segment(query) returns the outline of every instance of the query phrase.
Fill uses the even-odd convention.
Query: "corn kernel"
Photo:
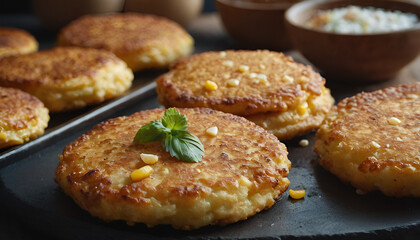
[[[0,133],[0,138],[1,140],[5,140],[7,136],[5,133],[1,132]]]
[[[226,57],[226,52],[225,51],[221,51],[220,53],[220,57],[222,57],[222,58]]]
[[[223,65],[227,67],[233,67],[234,63],[233,61],[229,60],[225,60],[224,62],[223,60]]]
[[[227,85],[230,87],[235,87],[239,85],[240,81],[237,79],[231,79],[227,81]]]
[[[258,83],[262,84],[267,85],[269,84],[268,80],[265,78],[260,78],[262,79],[258,79]]]
[[[377,142],[373,141],[371,141],[371,146],[378,149],[379,148],[381,147]]]
[[[262,64],[260,64],[260,68],[262,69],[266,69],[266,66]]]
[[[304,190],[295,190],[289,189],[289,196],[294,199],[300,199],[304,198],[306,191]]]
[[[400,137],[396,137],[396,140],[399,141],[403,141]]]
[[[35,126],[39,123],[38,122],[36,119],[33,119],[30,121],[31,125],[31,126]]]
[[[142,167],[139,169],[135,170],[130,174],[131,180],[135,182],[138,181],[139,181],[147,177],[153,172],[153,168],[147,165],[147,166]]]
[[[267,80],[267,76],[264,74],[258,74],[257,77],[259,80],[263,80],[261,79]]]
[[[286,75],[283,77],[283,81],[290,83],[293,83],[294,82],[294,78],[290,76]]]
[[[142,153],[141,155],[140,153],[141,159],[142,159],[144,163],[149,164],[153,164],[157,162],[158,160],[158,156],[153,154],[146,154]]]
[[[206,81],[205,85],[205,89],[209,91],[213,91],[217,90],[218,87],[216,83],[212,81]]]
[[[244,72],[250,71],[249,70],[249,66],[245,65],[240,65],[238,69],[239,71],[243,73]]]
[[[309,82],[309,78],[304,76],[301,76],[298,80],[300,81],[298,82],[305,83]]]
[[[251,187],[250,186],[252,185],[251,181],[247,178],[243,176],[240,176],[239,180],[238,181],[241,186]]]
[[[408,93],[407,98],[412,99],[417,99],[420,97],[418,95],[414,94],[409,94]]]
[[[305,147],[309,145],[309,140],[305,139],[301,139],[303,140],[300,140],[299,145],[303,147]]]
[[[401,120],[395,117],[392,117],[388,119],[388,123],[392,125],[399,125],[401,122]]]
[[[257,73],[251,73],[249,74],[250,78],[256,78],[257,77]]]
[[[211,127],[206,130],[206,133],[211,136],[213,137],[217,136],[218,130],[219,129],[215,126],[213,127]]]
[[[297,109],[299,114],[302,115],[304,115],[307,111],[308,107],[308,103],[307,102],[303,102],[305,103],[300,104]]]

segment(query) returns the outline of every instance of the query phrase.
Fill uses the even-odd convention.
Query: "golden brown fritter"
[[[297,108],[299,102],[303,102],[312,95],[320,95],[326,81],[309,67],[295,62],[289,57],[277,52],[267,51],[242,51],[205,52],[180,61],[171,67],[169,72],[161,76],[156,80],[157,84],[158,99],[161,104],[167,107],[206,107],[243,116],[272,111],[285,111],[292,108]],[[211,81],[217,84],[217,90],[212,91],[205,88],[206,81]],[[239,86],[230,86],[229,80],[239,80]]]
[[[317,134],[318,139],[315,144],[315,150],[319,156],[319,164],[339,177],[343,182],[349,182],[361,192],[379,190],[388,196],[402,197],[407,196],[420,197],[420,82],[409,84],[399,85],[368,93],[361,93],[340,102],[327,116]]]
[[[38,43],[32,35],[26,31],[19,29],[12,28],[0,27],[0,58],[13,55],[28,53],[37,51],[38,47]]]
[[[131,85],[133,78],[133,73],[127,68],[126,64],[110,52],[103,50],[78,48],[76,47],[60,47],[55,49],[46,50],[28,54],[7,57],[0,59],[0,86],[19,88],[34,95],[44,102],[48,109],[53,112],[69,110],[100,102],[123,94]]]
[[[61,30],[59,35],[57,44],[64,46],[77,46],[91,48],[105,49],[111,51],[127,63],[127,64],[133,71],[137,71],[148,68],[159,68],[166,67],[171,63],[183,57],[190,55],[193,50],[193,39],[183,28],[173,21],[160,17],[151,15],[131,13],[123,13],[125,14],[103,15],[87,15],[75,20]]]
[[[188,131],[197,136],[204,145],[205,153],[201,162],[195,163],[184,162],[172,157],[163,148],[161,142],[135,143],[133,139],[138,129],[151,121],[160,119],[164,112],[163,108],[139,112],[129,116],[112,119],[98,125],[65,148],[56,171],[56,182],[82,207],[93,215],[105,220],[124,220],[128,222],[140,222],[152,226],[159,224],[169,224],[176,228],[188,230],[198,228],[210,224],[219,224],[223,225],[245,219],[264,209],[271,207],[287,188],[289,184],[287,177],[290,167],[286,147],[274,136],[255,124],[241,117],[209,109],[198,108],[194,109],[177,109],[188,118]],[[146,165],[140,158],[141,153],[154,154],[159,157],[158,162],[152,165],[153,171],[150,176],[138,182],[132,182],[129,175],[132,171]],[[219,132],[214,138],[206,133],[207,128],[218,126]]]
[[[29,94],[18,89],[0,87],[0,148],[21,144],[35,138],[44,133],[44,129],[47,127],[49,119],[48,109],[44,107],[44,104],[37,98]]]
[[[277,136],[281,140],[288,140],[292,138],[303,134],[318,128],[321,124],[326,115],[334,104],[334,100],[330,94],[329,88],[323,88],[321,96],[312,96],[302,103],[297,108],[282,112],[273,112],[263,113],[247,116],[246,117],[247,119],[252,121],[266,129],[271,133]]]

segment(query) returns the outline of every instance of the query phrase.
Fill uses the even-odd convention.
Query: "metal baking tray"
[[[291,200],[287,193],[270,209],[262,211],[247,220],[225,226],[210,226],[192,231],[175,230],[168,226],[158,226],[151,229],[140,223],[130,227],[122,220],[108,223],[91,216],[76,205],[70,197],[66,196],[54,181],[55,171],[59,160],[58,156],[65,146],[100,122],[117,116],[128,115],[141,110],[159,107],[153,79],[163,72],[157,71],[137,73],[134,88],[124,96],[96,107],[74,113],[76,116],[66,115],[63,119],[55,118],[54,126],[49,128],[45,135],[20,147],[9,149],[0,153],[0,201],[3,209],[7,209],[25,223],[53,238],[62,239],[200,239],[332,239],[339,237],[343,239],[420,239],[420,205],[418,199],[408,198],[399,199],[386,197],[379,193],[372,193],[365,195],[357,195],[354,188],[341,182],[334,176],[326,171],[317,164],[317,158],[312,149],[315,138],[313,132],[301,137],[286,142],[292,167],[289,177],[292,189],[306,189],[307,193],[303,200]],[[354,86],[327,83],[337,101],[343,98],[364,90],[372,90],[408,81],[419,80],[409,69],[405,69],[396,79],[381,84]],[[195,38],[198,51],[233,48],[226,36],[214,34],[210,36],[202,36],[196,32]],[[310,145],[302,148],[298,143],[301,138],[309,139]],[[296,52],[288,52],[298,61],[304,61]]]

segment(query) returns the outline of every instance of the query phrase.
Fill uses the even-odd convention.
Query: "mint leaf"
[[[157,141],[162,139],[165,135],[165,134],[170,132],[170,129],[166,128],[162,123],[160,120],[156,120],[149,123],[149,124],[145,125],[139,129],[135,137],[134,138],[134,142],[142,143],[149,142]]]
[[[164,126],[172,130],[186,130],[187,128],[187,121],[186,117],[179,112],[174,108],[169,108],[164,114],[161,120],[162,120],[163,127]]]
[[[163,145],[166,151],[169,152],[172,157],[176,157],[177,159],[181,159],[188,162],[197,162],[201,161],[204,154],[204,148],[202,144],[198,138],[194,135],[184,130],[172,130],[171,133],[166,136],[164,142],[163,140]]]

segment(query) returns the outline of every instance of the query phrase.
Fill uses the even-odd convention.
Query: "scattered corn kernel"
[[[397,137],[396,140],[399,141],[404,141],[399,137]]]
[[[269,84],[268,80],[265,78],[260,78],[259,80],[258,78],[258,83],[262,84],[267,85]]]
[[[373,141],[371,141],[371,146],[375,148],[380,148],[381,147],[377,142]]]
[[[225,60],[224,62],[223,60],[223,65],[229,67],[233,67],[234,63],[233,61],[229,60]]]
[[[237,79],[231,79],[227,81],[227,85],[230,87],[235,87],[239,85],[240,81]]]
[[[417,99],[420,97],[418,95],[414,94],[409,94],[406,96],[410,99]]]
[[[211,136],[213,137],[217,136],[218,130],[219,129],[215,126],[213,127],[211,127],[206,130],[206,133]]]
[[[263,69],[267,68],[266,67],[265,65],[261,64],[260,63],[260,68]]]
[[[130,174],[131,180],[135,182],[138,181],[139,181],[147,177],[153,172],[153,168],[147,165],[147,166],[142,167],[139,169],[135,170]]]
[[[157,162],[158,160],[158,156],[153,154],[146,154],[142,153],[141,155],[140,153],[141,159],[142,159],[144,163],[149,164],[153,164]]]
[[[392,125],[399,125],[401,122],[401,120],[395,117],[392,117],[388,119],[388,123],[390,123]]]
[[[169,174],[169,169],[168,168],[164,168],[162,171],[163,174]]]
[[[212,91],[217,90],[218,87],[216,83],[212,81],[206,81],[205,85],[205,89],[209,91]]]
[[[283,77],[283,81],[290,83],[293,83],[294,82],[294,78],[288,75],[286,75]]]
[[[1,132],[0,133],[0,139],[5,140],[7,136],[6,135],[5,133]]]
[[[257,77],[257,73],[250,73],[249,76],[251,78],[256,78]]]
[[[306,191],[304,190],[295,190],[289,189],[289,196],[294,199],[300,199],[304,198]]]
[[[222,57],[222,58],[226,57],[226,52],[225,51],[221,51],[220,53],[220,57]]]
[[[303,102],[305,103],[300,104],[297,109],[299,114],[302,115],[304,115],[307,111],[308,107],[308,103],[307,102]]]
[[[238,181],[241,186],[245,186],[248,187],[252,185],[251,181],[247,178],[243,176],[240,176],[240,177]]]
[[[264,74],[258,74],[257,77],[259,80],[263,79],[267,80],[267,76]]]
[[[231,74],[229,73],[224,73],[223,76],[224,79],[227,79],[231,77]]]
[[[305,83],[309,82],[309,78],[304,76],[301,76],[298,80],[300,81],[298,82]]]
[[[299,141],[299,145],[303,147],[305,147],[309,145],[309,140],[305,139],[303,139]]]
[[[240,65],[238,69],[240,72],[245,72],[249,71],[249,66],[245,65]]]

